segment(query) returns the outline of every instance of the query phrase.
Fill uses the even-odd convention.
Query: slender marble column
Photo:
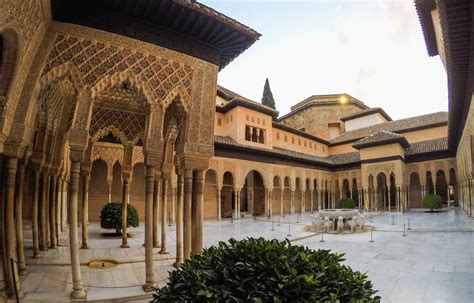
[[[45,196],[45,204],[44,202],[45,209],[44,207],[45,213],[44,211],[45,217],[45,229],[44,227],[45,232],[46,242],[46,249],[50,249],[50,236],[49,238],[50,232],[50,220],[49,216],[50,202],[50,198],[51,180],[51,176],[48,172],[47,176]]]
[[[166,218],[167,214],[168,194],[168,185],[169,181],[167,177],[163,177],[162,180],[162,199],[161,224],[161,248],[159,253],[162,254],[167,254],[169,253],[167,249],[167,227]]]
[[[301,208],[300,212],[301,214],[305,212],[305,200],[306,190],[304,190],[302,191],[301,202]]]
[[[160,212],[160,179],[155,179],[154,184],[153,206],[153,247],[156,248],[160,247],[159,234],[159,224],[160,220],[159,216]]]
[[[294,214],[295,212],[295,191],[293,190],[291,191],[290,204],[290,208],[291,214]]]
[[[127,210],[129,202],[129,193],[130,189],[129,178],[125,177],[123,178],[122,191],[122,243],[120,247],[123,248],[129,248],[128,242],[127,227]]]
[[[238,208],[239,206],[239,194],[238,196],[239,190],[236,190],[234,194],[234,201],[235,199],[234,206],[234,215],[233,213],[234,219],[236,219],[237,221],[239,214]]]
[[[310,190],[310,209],[311,213],[313,213],[314,207],[314,190]]]
[[[269,217],[271,218],[273,214],[272,205],[272,191],[268,191],[268,201]]]
[[[15,192],[15,207],[16,229],[17,246],[18,256],[18,269],[20,275],[26,275],[26,266],[24,249],[23,232],[23,216],[22,212],[23,204],[23,192],[24,178],[25,168],[24,161],[19,161],[18,164],[17,178]]]
[[[241,217],[241,189],[238,189],[236,194],[237,196],[237,219],[240,219]]]
[[[284,213],[284,200],[283,202],[284,194],[284,189],[282,188],[280,188],[280,216],[283,216],[284,215],[283,211]]]
[[[65,231],[69,221],[68,216],[68,194],[69,180],[65,179],[63,183],[63,207],[62,211],[63,211],[62,216],[62,220],[63,227],[62,225],[62,230]]]
[[[4,169],[4,158],[2,154],[0,154],[0,223],[0,280],[0,292],[4,291],[6,288],[5,274],[7,270],[6,265],[5,243],[4,240],[4,229],[5,225],[2,223],[5,222],[4,211],[5,210],[4,203],[4,192],[5,188]]]
[[[17,260],[16,251],[16,239],[15,220],[14,216],[15,212],[14,206],[15,202],[14,200],[15,192],[15,183],[18,159],[13,157],[8,157],[6,164],[6,175],[5,198],[6,234],[6,245],[7,265],[10,265],[11,260]],[[18,267],[15,262],[12,266],[8,266],[8,274],[9,296],[13,297],[16,291],[18,293],[18,297],[23,297],[20,288],[20,282],[18,276]],[[14,285],[16,285],[16,290],[14,289]]]
[[[33,172],[34,176],[34,184],[33,203],[32,218],[33,240],[33,258],[41,258],[39,240],[39,224],[38,219],[39,213],[40,179],[40,173],[37,169]]]
[[[51,179],[51,186],[49,198],[49,215],[50,237],[50,248],[55,249],[57,248],[56,227],[56,188],[57,176],[52,174]]]
[[[184,211],[183,209],[184,215],[183,219],[184,224],[183,235],[184,241],[183,245],[184,251],[184,259],[189,259],[191,252],[191,235],[192,231],[191,226],[191,222],[192,218],[191,217],[192,195],[193,175],[193,171],[189,169],[185,169],[184,176]]]
[[[155,290],[155,282],[153,260],[153,197],[154,189],[155,171],[155,167],[147,164],[146,173],[146,185],[145,208],[145,252],[146,274],[146,283],[143,287],[145,291],[149,292]]]
[[[195,208],[195,217],[192,219],[195,223],[195,238],[193,242],[193,246],[192,250],[193,254],[201,254],[203,247],[203,200],[204,178],[204,170],[196,170],[195,180],[196,184],[195,188],[195,192],[192,193],[195,194],[196,198],[194,201],[196,203]]]
[[[183,260],[183,197],[183,187],[184,179],[182,174],[178,174],[177,179],[177,196],[176,219],[176,260],[174,264],[176,267],[182,264]]]
[[[172,206],[171,213],[170,224],[174,224],[175,223],[176,211],[176,206],[177,192],[177,188],[172,188],[172,201],[171,208]],[[171,184],[171,179],[170,182]]]
[[[87,172],[83,174],[82,179],[83,180],[82,185],[82,242],[81,249],[89,249],[88,240],[88,201],[90,176]]]
[[[218,188],[217,203],[217,210],[218,220],[220,223],[221,219],[221,215],[222,217],[221,211],[222,213],[221,208],[222,191],[219,189]]]
[[[82,285],[79,254],[78,241],[78,205],[79,183],[81,162],[76,160],[71,161],[69,194],[68,196],[69,200],[69,219],[70,221],[69,228],[70,250],[72,273],[73,290],[70,296],[74,299],[84,299],[87,295]]]
[[[56,196],[56,211],[55,215],[56,225],[56,235],[57,242],[59,242],[61,230],[61,219],[62,199],[62,179],[60,175],[57,180],[57,184],[55,192]]]
[[[48,185],[48,178],[49,180],[47,173],[43,172],[42,171],[41,178],[41,202],[40,223],[40,249],[45,252],[48,248],[47,243],[47,235],[46,224],[47,226],[46,217],[46,213],[47,193],[46,189]]]

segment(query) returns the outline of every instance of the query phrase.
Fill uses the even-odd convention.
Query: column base
[[[120,245],[120,248],[130,248],[130,246],[128,244],[124,243]]]
[[[9,289],[7,293],[8,293],[7,297],[14,300],[15,298],[16,300],[16,295],[14,291],[11,289]],[[25,295],[24,294],[19,288],[17,293],[18,299],[23,299]],[[7,301],[8,303],[8,300]]]
[[[87,297],[87,292],[83,289],[79,289],[81,290],[73,290],[71,293],[71,298],[74,299],[86,299]]]
[[[57,245],[52,245],[48,248],[51,249],[57,249],[58,248]]]
[[[184,262],[181,260],[176,260],[173,264],[173,266],[177,268],[178,267]]]
[[[22,267],[18,266],[18,274],[21,276],[25,276],[29,273],[28,272],[26,267]]]
[[[154,248],[160,248],[161,246],[159,243],[155,244],[154,242],[153,247]]]
[[[84,244],[82,245],[81,245],[80,249],[89,249],[91,248],[87,245],[89,244]]]
[[[153,283],[148,283],[144,285],[143,286],[143,290],[146,292],[153,292],[157,290],[158,288],[155,283],[156,282],[151,282]]]
[[[43,251],[48,251],[48,248],[44,247],[40,247],[40,250]]]
[[[159,252],[159,254],[169,254],[169,253],[166,248],[165,249],[161,249]]]
[[[39,253],[34,253],[33,258],[36,259],[41,259],[43,256],[38,252]]]

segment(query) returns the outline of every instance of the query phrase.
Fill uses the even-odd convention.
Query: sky
[[[262,35],[258,41],[221,71],[218,76],[219,84],[255,101],[261,100],[265,78],[269,78],[271,88],[280,116],[289,112],[291,106],[313,95],[346,93],[362,101],[370,107],[382,107],[394,120],[439,111],[447,111],[448,105],[446,73],[439,57],[429,57],[413,0],[331,0],[294,1],[270,0],[200,0],[205,4],[251,27]]]

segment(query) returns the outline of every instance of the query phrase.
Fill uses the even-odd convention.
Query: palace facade
[[[176,264],[203,249],[203,219],[241,218],[247,216],[274,216],[336,207],[340,198],[351,197],[362,211],[401,211],[420,207],[423,195],[437,193],[448,204],[460,207],[472,216],[473,132],[472,85],[473,63],[472,2],[450,0],[415,0],[430,55],[440,55],[448,73],[449,110],[395,121],[382,108],[372,108],[348,94],[311,96],[293,106],[290,113],[280,117],[277,111],[217,85],[218,72],[254,43],[261,36],[256,31],[200,3],[188,0],[86,1],[36,0],[4,1],[0,1],[0,174],[2,178],[0,189],[0,290],[10,294],[22,290],[17,275],[26,272],[26,258],[41,258],[42,252],[55,248],[64,232],[69,237],[74,298],[86,298],[82,284],[78,249],[88,249],[88,224],[99,219],[101,209],[110,201],[122,201],[124,216],[129,203],[136,207],[145,226],[146,291],[154,290],[153,247],[161,247],[160,253],[167,254],[167,221],[176,223]],[[25,252],[23,220],[30,222],[33,244]],[[121,248],[128,248],[127,228],[124,224]],[[17,260],[19,265],[9,266],[11,259]],[[79,239],[78,224],[82,231]]]

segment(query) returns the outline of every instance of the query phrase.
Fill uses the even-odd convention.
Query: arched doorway
[[[336,207],[338,207],[339,203],[339,201],[341,198],[340,192],[341,193],[340,189],[339,180],[336,180],[335,183],[335,197]]]
[[[296,213],[301,213],[302,205],[302,187],[301,180],[298,176],[295,181],[295,199],[294,204],[295,202],[294,209]]]
[[[434,188],[433,184],[432,175],[430,171],[427,171],[426,174],[426,185],[425,190],[426,194],[434,194]]]
[[[283,212],[285,213],[289,213],[291,209],[291,190],[290,179],[287,175],[287,177],[285,177],[284,182],[283,202]]]
[[[351,192],[350,188],[349,181],[348,179],[344,179],[342,183],[342,198],[350,198],[351,196]]]
[[[282,211],[283,201],[282,202],[283,194],[283,190],[281,181],[279,176],[275,176],[273,179],[273,183],[272,200],[272,214],[276,213],[280,213]]]
[[[454,205],[458,206],[458,188],[456,176],[454,167],[449,170],[450,177],[449,178],[449,185],[452,186],[452,194],[450,197],[451,200],[454,201]]]
[[[374,209],[375,205],[375,194],[374,177],[371,175],[369,175],[368,180],[368,194],[369,204],[368,208],[371,210]]]
[[[414,172],[410,175],[409,196],[409,208],[421,208],[421,202],[422,198],[421,191],[420,179],[418,173]]]
[[[247,175],[245,179],[244,186],[242,190],[241,197],[241,206],[240,211],[244,213],[246,212],[256,216],[265,214],[266,209],[265,196],[265,190],[263,178],[259,172],[252,170]]]
[[[140,162],[134,165],[132,171],[132,175],[130,187],[130,203],[138,210],[140,214],[144,214],[145,210],[145,167],[144,163]]]
[[[217,197],[218,193],[217,180],[217,175],[215,171],[211,169],[208,169],[205,174],[204,192],[203,213],[203,218],[217,218]]]
[[[349,195],[355,202],[356,207],[360,206],[359,205],[359,194],[357,186],[357,181],[354,177],[352,180],[352,193],[353,194]]]
[[[387,178],[385,174],[380,172],[377,176],[377,184],[376,205],[376,209],[381,209],[385,210],[386,206],[387,206],[388,196]]]
[[[448,198],[448,194],[447,187],[448,186],[446,176],[443,170],[438,170],[436,173],[436,194],[442,197],[442,199],[444,203],[447,203]]]
[[[324,205],[324,209],[326,209],[331,208],[329,198],[329,187],[328,189],[329,184],[328,180],[325,180],[324,183],[324,202],[323,200]]]
[[[305,185],[304,202],[304,210],[307,211],[311,211],[311,197],[310,182],[311,182],[309,178],[307,178],[305,182],[306,187]],[[314,204],[314,201],[313,202]]]
[[[389,211],[390,210],[395,207],[396,207],[397,203],[397,191],[395,177],[394,173],[391,173],[390,176],[389,195],[387,204],[388,206]]]
[[[91,184],[89,192],[89,221],[98,221],[100,217],[101,209],[108,203],[109,195],[109,188],[107,178],[108,167],[105,161],[98,159],[92,163],[91,175],[90,184]]]
[[[113,166],[112,171],[112,177],[113,175],[112,184],[112,188],[111,195],[112,201],[117,202],[122,202],[122,169],[120,164],[117,160]]]
[[[223,184],[221,194],[221,218],[231,218],[233,215],[235,206],[234,178],[231,172],[225,172],[223,176]]]
[[[318,188],[318,184],[317,179],[314,179],[313,182],[313,189],[314,187],[313,194],[313,210],[319,210],[320,206],[319,201],[319,195],[320,189]]]

